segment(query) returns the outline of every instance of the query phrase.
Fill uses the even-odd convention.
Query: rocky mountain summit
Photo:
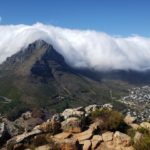
[[[43,115],[35,115],[35,112],[26,112],[19,118],[16,121],[12,122],[5,118],[1,118],[0,129],[0,141],[2,150],[33,150],[31,149],[40,150],[149,150],[150,143],[146,141],[148,143],[141,148],[140,144],[145,142],[145,137],[150,139],[150,123],[148,122],[136,123],[136,118],[129,115],[125,116],[112,108],[114,107],[110,104],[98,105],[93,104],[86,107],[70,108],[66,109],[61,113],[56,114],[44,121]],[[41,112],[37,114],[42,114]]]

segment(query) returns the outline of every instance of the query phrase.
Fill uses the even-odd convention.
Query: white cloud
[[[3,62],[6,58],[6,57],[10,56],[15,53],[23,47],[34,41],[38,39],[42,39],[53,45],[55,49],[63,55],[69,64],[75,67],[84,67],[93,68],[97,70],[123,69],[145,70],[150,68],[150,38],[148,38],[136,35],[122,38],[124,37],[111,36],[107,34],[102,32],[98,32],[90,30],[74,30],[52,26],[50,25],[46,25],[39,23],[30,26],[28,25],[0,25],[0,62]]]

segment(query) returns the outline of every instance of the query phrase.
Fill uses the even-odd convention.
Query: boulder
[[[150,131],[150,123],[146,122],[143,122],[139,125],[142,127]]]
[[[61,123],[61,127],[64,132],[77,133],[83,132],[82,131],[82,124],[81,119],[74,117],[72,117],[67,119]]]
[[[80,143],[82,146],[82,150],[91,150],[91,148],[92,144],[90,140],[83,140],[85,141],[81,141]]]
[[[114,133],[109,131],[107,132],[106,132],[102,134],[102,138],[104,142],[111,141],[113,140],[113,135]]]
[[[59,146],[60,144],[61,150],[78,150],[79,146],[79,142],[77,140],[69,138],[70,139],[65,139],[60,141],[58,144]]]
[[[92,150],[93,150],[101,143],[103,139],[102,140],[102,136],[98,135],[94,135],[91,141],[92,143]]]
[[[66,119],[70,117],[77,117],[82,118],[83,117],[85,113],[82,111],[81,111],[74,109],[68,109],[64,110],[65,111],[61,114],[64,118],[65,119]]]
[[[136,121],[136,117],[132,117],[129,113],[124,119],[124,122],[129,125],[135,122]]]
[[[131,137],[125,134],[118,131],[116,131],[114,135],[114,138],[113,139],[115,144],[117,145],[121,145],[125,147],[132,145],[131,144]]]
[[[85,131],[74,135],[75,137],[78,141],[82,141],[86,140],[91,139],[93,135],[93,131],[89,129],[90,130],[87,130]]]

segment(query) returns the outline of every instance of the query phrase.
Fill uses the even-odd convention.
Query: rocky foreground
[[[118,112],[113,110],[112,105],[107,104],[100,106],[96,105],[92,105],[85,107],[80,107],[72,109],[67,109],[63,112],[59,114],[56,114],[46,121],[45,122],[41,119],[36,116],[36,117],[30,112],[24,113],[20,118],[13,122],[11,122],[5,118],[1,118],[0,129],[0,142],[2,150],[34,150],[32,149],[39,150],[135,150],[139,150],[136,145],[136,143],[140,143],[145,134],[146,133],[150,132],[150,123],[146,122],[143,122],[139,124],[135,123],[136,118],[129,116],[124,117]],[[140,150],[149,150],[150,147],[145,148]]]

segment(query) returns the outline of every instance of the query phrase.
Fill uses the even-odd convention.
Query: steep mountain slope
[[[21,112],[36,107],[44,107],[53,111],[57,110],[59,111],[67,107],[73,107],[81,105],[87,105],[91,103],[99,103],[107,102],[111,100],[110,90],[112,90],[114,97],[117,97],[127,92],[129,85],[127,82],[123,81],[123,83],[117,76],[117,80],[114,80],[116,75],[115,73],[113,78],[110,78],[108,73],[102,73],[94,72],[90,70],[84,70],[72,68],[66,64],[65,59],[49,44],[42,40],[37,40],[26,48],[24,48],[17,53],[7,59],[0,67],[0,95],[2,98],[0,101],[0,113],[16,116]],[[9,99],[9,101],[4,101],[3,99]]]

